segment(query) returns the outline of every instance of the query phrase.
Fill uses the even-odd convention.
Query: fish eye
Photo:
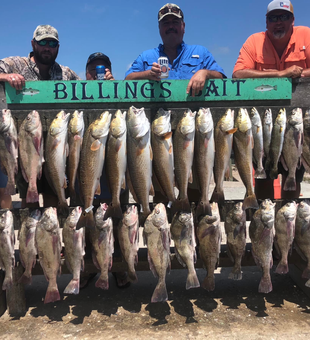
[[[155,209],[155,213],[158,214],[160,213],[159,209]]]

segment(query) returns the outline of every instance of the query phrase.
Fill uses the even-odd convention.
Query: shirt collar
[[[177,50],[178,54],[179,55],[182,51],[183,50],[185,45],[184,41],[181,41],[183,42],[179,45]],[[158,47],[159,49],[160,54],[164,54],[164,45],[160,43]]]
[[[35,71],[39,78],[41,78],[40,75],[39,69],[36,63],[30,59],[34,56],[34,52],[32,51],[31,51],[28,56],[28,58],[29,62],[33,69]],[[56,67],[57,67],[57,63],[55,61],[54,64],[50,67],[49,74],[51,77],[52,79],[52,76]]]

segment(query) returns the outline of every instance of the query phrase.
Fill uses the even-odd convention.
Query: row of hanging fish
[[[270,271],[273,265],[273,245],[275,248],[275,256],[280,260],[274,272],[280,274],[287,274],[289,270],[288,265],[288,258],[293,246],[302,258],[307,262],[307,266],[302,274],[302,278],[308,279],[306,286],[310,287],[310,202],[306,200],[297,204],[293,201],[287,203],[275,213],[274,204],[271,200],[267,199],[261,203],[260,207],[254,214],[249,227],[249,234],[252,246],[252,254],[256,263],[262,270],[262,276],[258,290],[261,293],[268,293],[272,291],[272,285]],[[234,266],[229,276],[233,280],[242,280],[241,262],[246,246],[246,218],[245,213],[242,208],[242,204],[238,202],[228,214],[225,221],[225,229],[227,236],[227,246],[228,254],[234,264]]]

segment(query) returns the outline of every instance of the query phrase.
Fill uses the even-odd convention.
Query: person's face
[[[89,80],[96,80],[96,66],[102,65],[106,67],[104,68],[108,68],[101,59],[97,59],[88,64],[86,71],[86,79]]]
[[[55,47],[51,47],[48,42],[50,41],[56,41],[53,39],[44,39],[47,43],[43,46],[38,45],[38,43],[34,40],[31,41],[35,60],[42,64],[47,65],[52,65],[55,61],[57,57],[59,48],[59,44]]]
[[[183,20],[176,17],[176,16],[172,15],[168,15],[162,19],[159,23],[159,29],[160,33],[163,43],[167,45],[169,44],[178,45],[182,43],[184,34],[185,32],[185,24]]]
[[[267,30],[270,36],[271,36],[275,39],[281,39],[288,36],[289,35],[291,35],[294,23],[294,17],[290,12],[282,10],[276,10],[269,13],[266,18],[266,22]],[[281,15],[290,17],[289,18],[289,19],[285,21],[281,21],[279,17],[276,22],[270,22],[269,17],[277,16],[281,16]]]

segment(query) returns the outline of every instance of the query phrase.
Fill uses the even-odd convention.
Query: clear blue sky
[[[126,1],[122,0],[106,1],[73,1],[69,0],[39,1],[7,1],[3,0],[1,6],[1,22],[0,59],[9,56],[27,56],[31,49],[31,41],[34,30],[38,24],[50,24],[58,30],[60,39],[60,48],[57,60],[60,64],[68,66],[78,74],[85,79],[85,65],[89,54],[100,51],[108,55],[112,62],[112,69],[115,79],[124,79],[125,73],[129,66],[142,51],[156,47],[161,41],[158,29],[157,15],[158,11],[167,1],[152,1],[146,0]],[[187,44],[199,44],[208,48],[214,56],[219,65],[223,67],[228,77],[230,77],[241,46],[250,34],[265,30],[265,17],[268,0],[234,0],[202,0],[198,1],[180,0],[176,2],[184,12],[184,20],[186,24],[184,40]],[[310,0],[294,0],[293,4],[295,13],[295,25],[310,26]]]

